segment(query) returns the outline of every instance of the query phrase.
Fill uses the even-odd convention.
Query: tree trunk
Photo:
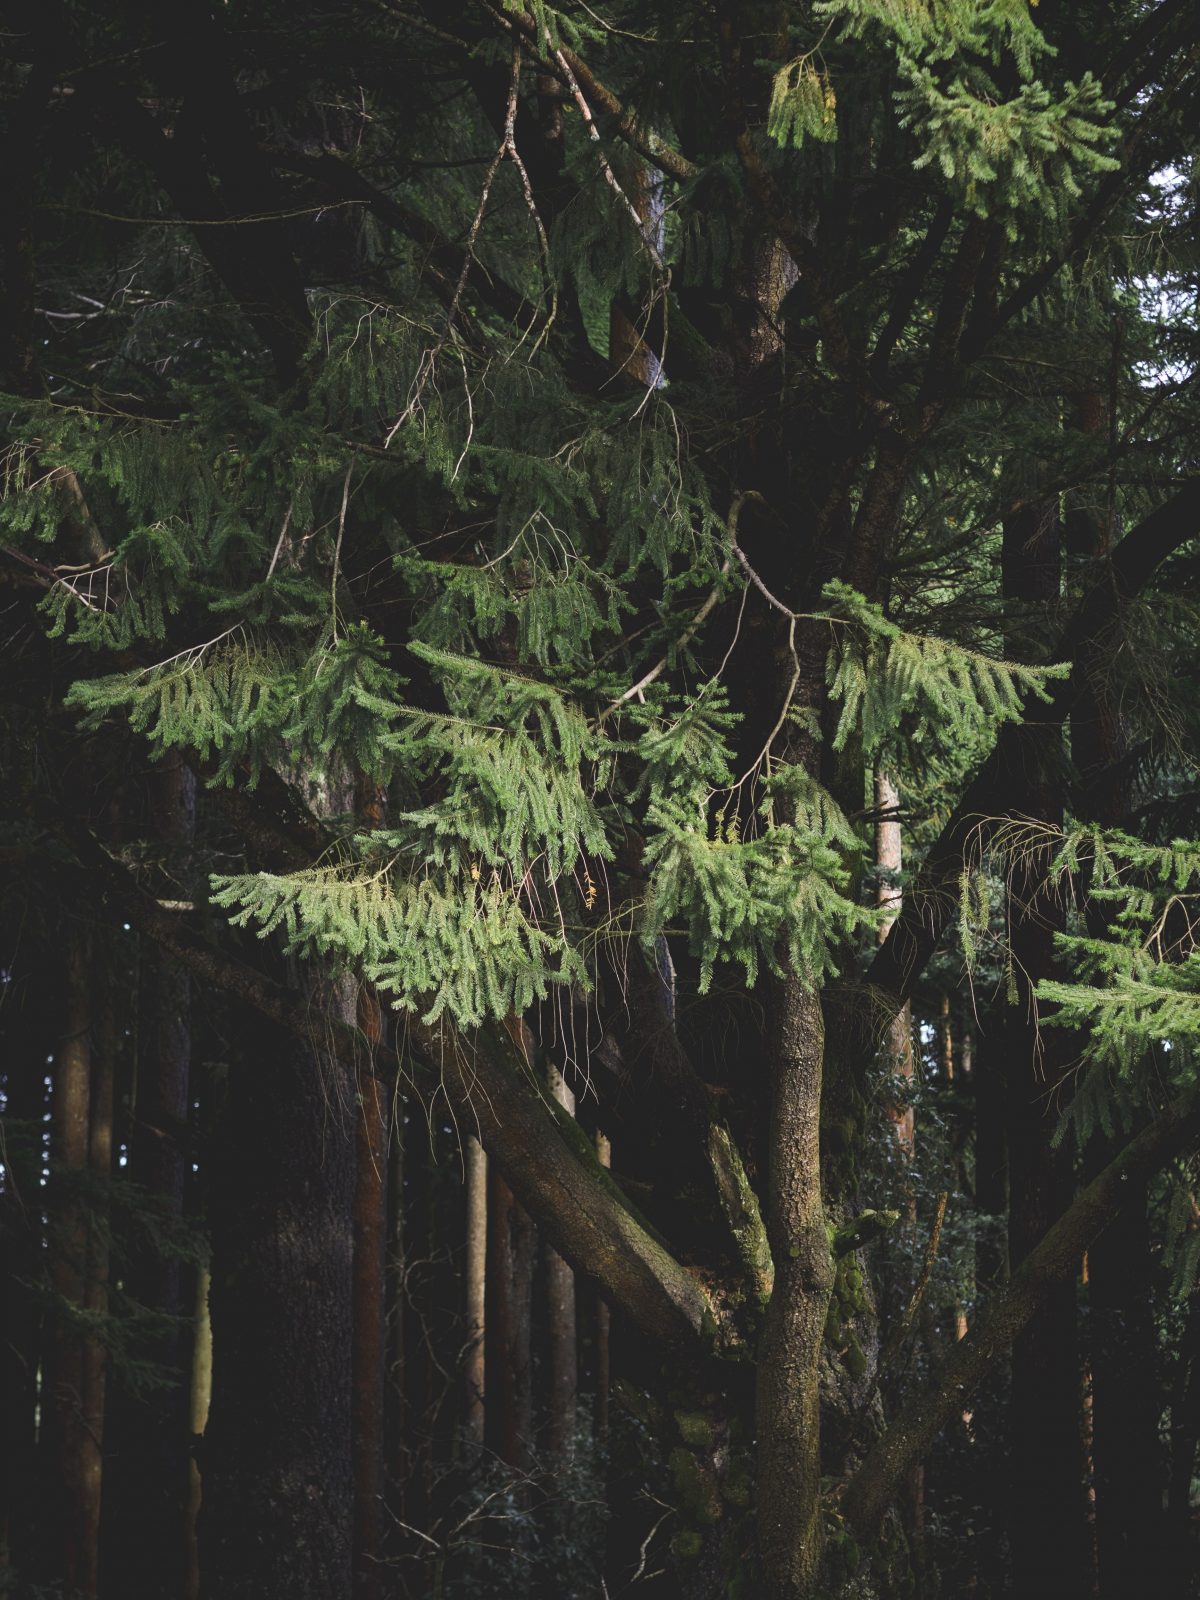
[[[469,1456],[477,1460],[484,1444],[486,1376],[486,1302],[488,1215],[487,1192],[487,1156],[475,1136],[467,1136],[465,1143],[466,1220],[465,1301],[467,1351],[465,1377],[464,1433]]]
[[[1083,1482],[1081,1379],[1074,1279],[1060,1280],[1013,1346],[1010,1408],[1010,1538],[1016,1591],[1034,1593],[1040,1584],[1064,1598],[1089,1595],[1092,1587]],[[1017,1000],[1004,1021],[1008,1071],[1010,1194],[1008,1242],[1014,1271],[1069,1206],[1074,1187],[1069,1145],[1052,1145],[1066,1093],[1069,1042],[1060,1031],[1039,1029],[1034,985],[1057,974],[1054,934],[1064,926],[1064,911],[1042,884],[1048,856],[1037,847],[1015,864],[1010,883],[1010,935]],[[1004,591],[1007,607],[1006,652],[1017,655],[1059,604],[1059,524],[1055,506],[1044,503],[1010,518],[1004,523],[1002,561]],[[1023,759],[1011,803],[1014,814],[1052,828],[1061,827],[1063,810],[1055,770],[1062,757],[1059,725],[1039,728],[1032,718],[1023,731]]]
[[[91,1062],[90,939],[78,923],[68,929],[63,977],[63,1024],[54,1058],[51,1106],[51,1238],[48,1269],[56,1303],[47,1322],[41,1403],[41,1445],[53,1543],[47,1551],[47,1572],[57,1574],[66,1595],[75,1595],[84,1582],[83,1520],[86,1438],[84,1403],[84,1339],[71,1318],[84,1307],[88,1237],[86,1214],[78,1189],[88,1161]]]
[[[821,1190],[819,1135],[824,1037],[820,999],[802,979],[793,975],[774,983],[770,1029],[773,1094],[769,1148],[770,1168],[767,1226],[776,1274],[759,1350],[757,1393],[759,1543],[770,1600],[799,1600],[811,1594],[818,1573],[821,1549],[820,1420],[819,1369],[825,1323],[834,1277]]]
[[[41,1322],[36,1285],[41,1268],[39,1184],[41,1177],[47,1065],[53,1038],[48,991],[44,987],[49,965],[19,917],[12,928],[4,928],[5,940],[0,960],[8,977],[7,993],[0,1009],[0,1056],[4,1097],[3,1176],[0,1180],[0,1270],[4,1287],[0,1299],[0,1413],[4,1420],[0,1445],[0,1566],[20,1574],[28,1573],[36,1521],[37,1459],[36,1442],[37,1386]]]
[[[374,1059],[364,1059],[357,1068],[357,1093],[353,1268],[354,1272],[353,1415],[355,1520],[355,1600],[375,1600],[382,1594],[384,1514],[384,1437],[386,1350],[385,1282],[387,1225],[388,1085],[373,1071]],[[364,1036],[374,1047],[379,1041],[383,1021],[377,996],[363,989],[358,1001],[358,1022]]]
[[[198,1517],[202,1501],[202,1479],[196,1455],[206,1431],[212,1395],[212,1335],[209,1301],[212,1274],[206,1265],[197,1271],[193,1332],[193,1350],[190,1389],[189,1422],[193,1446],[188,1465],[188,1498],[186,1524],[186,1563],[185,1600],[200,1600],[200,1572],[197,1538]]]
[[[1147,1222],[1145,1189],[1131,1191],[1121,1215],[1089,1251],[1089,1322],[1092,1377],[1092,1443],[1096,1508],[1096,1529],[1100,1600],[1121,1600],[1137,1592],[1147,1573],[1153,1571],[1162,1548],[1163,1457],[1158,1424],[1162,1409],[1154,1319],[1152,1242]]]
[[[198,1522],[203,1600],[345,1600],[353,1591],[353,1477],[351,1435],[354,1151],[354,1083],[349,1069],[336,1058],[286,1039],[273,1028],[247,1019],[245,1046],[231,1076],[224,1126],[211,1173],[213,1401],[202,1453],[203,1503]]]
[[[89,1217],[85,1297],[87,1312],[99,1316],[107,1311],[109,1267],[107,1188],[111,1180],[117,1023],[114,1000],[115,974],[110,963],[99,959],[93,965],[97,1017],[93,1038],[88,1167],[96,1188]],[[84,1600],[95,1600],[99,1587],[100,1529],[107,1364],[107,1352],[101,1340],[93,1335],[85,1338],[83,1352],[83,1417],[81,1483],[81,1565],[79,1587]]]
[[[1100,1600],[1115,1600],[1136,1590],[1144,1572],[1153,1571],[1163,1543],[1163,1495],[1166,1461],[1160,1438],[1159,1356],[1154,1322],[1152,1255],[1146,1191],[1131,1194],[1120,1218],[1088,1254],[1088,1287],[1091,1382],[1091,1448]],[[1124,827],[1131,805],[1127,734],[1121,707],[1110,688],[1107,641],[1094,641],[1078,661],[1084,687],[1071,714],[1071,755],[1078,776],[1081,813],[1106,827]],[[1115,533],[1116,503],[1101,504],[1091,495],[1070,510],[1065,528],[1072,551],[1099,563],[1108,559]],[[1084,435],[1108,436],[1110,453],[1115,449],[1116,397],[1092,392],[1078,398],[1076,424]],[[1099,1171],[1113,1156],[1116,1142],[1097,1133],[1085,1156],[1089,1172]],[[1089,933],[1103,938],[1116,907],[1092,901],[1088,909]]]
[[[487,1314],[489,1362],[488,1394],[491,1398],[487,1422],[496,1454],[520,1475],[530,1471],[532,1434],[531,1297],[536,1232],[530,1218],[493,1166],[489,1174],[489,1231],[487,1277],[489,1296]]]
[[[397,1091],[389,1137],[388,1186],[388,1236],[385,1268],[386,1382],[384,1410],[386,1507],[389,1515],[389,1531],[405,1517],[405,1482],[407,1474],[405,1388],[405,1345],[406,1145],[406,1104]]]
[[[1182,1594],[1186,1592],[1185,1582],[1194,1575],[1196,1563],[1196,1531],[1191,1500],[1200,1434],[1200,1288],[1193,1287],[1189,1298],[1186,1323],[1182,1339],[1171,1403],[1170,1470],[1167,1504],[1170,1560]]]
[[[545,1437],[547,1451],[553,1466],[566,1465],[573,1451],[576,1419],[575,1409],[578,1386],[578,1370],[575,1281],[572,1268],[548,1245],[545,1252],[545,1285],[549,1358],[548,1395]],[[548,1082],[551,1094],[568,1115],[574,1116],[574,1096],[555,1066],[548,1068]]]
[[[593,1419],[594,1433],[597,1444],[604,1448],[608,1443],[611,1375],[611,1312],[607,1300],[598,1291],[595,1295],[594,1327],[595,1331],[594,1378],[595,1387]],[[595,1138],[597,1158],[602,1168],[611,1169],[612,1149],[610,1140],[603,1132],[597,1131]]]
[[[121,1394],[113,1411],[104,1533],[105,1586],[153,1600],[176,1600],[184,1579],[186,1552],[188,1360],[183,1320],[191,1307],[180,1259],[147,1243],[139,1248],[126,1273],[126,1288],[139,1303],[168,1322],[141,1354],[159,1367],[164,1383],[140,1394]],[[146,942],[142,958],[144,1008],[133,1098],[128,1176],[174,1219],[182,1218],[188,1166],[186,1139],[190,1118],[191,1032],[191,983],[187,970],[162,948]],[[149,771],[147,784],[150,819],[156,836],[175,854],[168,857],[167,871],[187,874],[179,853],[187,850],[195,833],[196,779],[176,751]]]
[[[878,887],[878,904],[889,912],[878,933],[879,943],[883,942],[903,908],[903,891],[897,880],[903,865],[901,822],[898,815],[900,797],[896,784],[880,769],[875,777],[876,829],[876,863],[881,875]],[[906,1002],[888,1026],[885,1048],[891,1070],[911,1091],[914,1074],[911,1003]],[[914,1141],[914,1113],[911,1104],[901,1104],[893,1109],[898,1143],[903,1154],[911,1154]]]

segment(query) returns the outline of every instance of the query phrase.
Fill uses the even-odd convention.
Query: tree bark
[[[29,1572],[36,1527],[37,1461],[37,1379],[42,1331],[37,1284],[41,1269],[41,1208],[37,1199],[41,1176],[47,1065],[54,1035],[48,985],[49,965],[20,915],[11,926],[6,923],[0,963],[8,976],[8,991],[0,1011],[0,1044],[5,1102],[4,1169],[0,1192],[0,1267],[4,1288],[0,1301],[0,1412],[4,1419],[0,1449],[0,1562],[19,1574]]]
[[[351,1065],[248,1019],[240,1059],[236,1062],[211,1175],[213,1400],[201,1458],[203,1501],[198,1528],[203,1600],[345,1600],[353,1591],[353,1486],[351,1415],[353,1319],[354,1082]]]
[[[552,1467],[569,1463],[574,1445],[578,1372],[575,1282],[572,1268],[550,1245],[545,1251],[545,1287],[549,1364],[545,1443]],[[552,1095],[567,1115],[574,1116],[575,1099],[557,1069],[552,1064],[548,1070],[548,1086]]]
[[[90,938],[77,923],[67,931],[63,983],[63,1024],[54,1057],[51,1105],[51,1229],[49,1259],[50,1280],[57,1302],[46,1325],[41,1402],[41,1439],[46,1501],[52,1507],[47,1572],[56,1574],[66,1594],[76,1594],[86,1577],[83,1544],[84,1473],[87,1448],[84,1406],[84,1338],[72,1319],[84,1307],[88,1242],[87,1219],[77,1188],[87,1166],[91,1067]]]
[[[104,1538],[105,1585],[154,1600],[175,1600],[183,1581],[186,1552],[188,1362],[183,1320],[192,1307],[180,1259],[147,1243],[140,1245],[126,1273],[126,1286],[137,1301],[167,1323],[141,1354],[160,1368],[165,1383],[141,1394],[114,1394]],[[187,969],[158,941],[147,940],[142,946],[143,1008],[127,1175],[174,1219],[182,1218],[187,1172],[186,1135],[190,1119],[191,1035],[191,982]],[[196,781],[176,751],[147,773],[148,811],[153,832],[169,852],[166,871],[187,880],[186,853],[195,834]]]
[[[358,998],[358,1024],[367,1043],[357,1069],[357,1093],[353,1269],[353,1422],[355,1521],[355,1600],[376,1600],[383,1590],[384,1476],[384,1432],[386,1350],[385,1279],[387,1226],[388,1086],[374,1071],[373,1051],[381,1035],[381,1013],[376,995],[365,989]]]
[[[1064,1597],[1090,1594],[1092,1584],[1083,1486],[1082,1393],[1075,1282],[1061,1279],[1014,1343],[1008,1416],[1010,1449],[1009,1528],[1014,1584],[1019,1592],[1034,1592],[1041,1583]],[[1016,1268],[1069,1206],[1074,1186],[1070,1146],[1052,1142],[1069,1088],[1070,1038],[1060,1030],[1041,1030],[1034,991],[1037,981],[1057,975],[1055,936],[1065,926],[1065,911],[1043,884],[1049,855],[1038,842],[1014,863],[1009,884],[1009,934],[1017,1003],[1009,1007],[1004,1025],[1008,1066],[1010,1196],[1008,1237],[1011,1264]],[[1007,613],[1005,644],[1009,655],[1023,654],[1058,606],[1060,589],[1060,527],[1056,505],[1039,503],[1004,522],[1001,570]],[[1052,830],[1061,828],[1063,816],[1058,770],[1062,761],[1062,737],[1058,721],[1041,726],[1033,718],[1021,729],[1019,770],[1008,799],[1015,815]]]
[[[186,1521],[186,1573],[184,1591],[185,1600],[200,1600],[200,1572],[197,1537],[198,1518],[202,1501],[202,1480],[196,1453],[203,1443],[212,1397],[212,1332],[209,1305],[211,1274],[209,1266],[197,1270],[193,1331],[192,1367],[189,1394],[189,1422],[192,1441],[192,1451],[188,1465],[188,1497]]]
[[[1164,1458],[1159,1433],[1162,1399],[1154,1317],[1152,1241],[1147,1219],[1145,1185],[1131,1186],[1122,1213],[1088,1251],[1089,1341],[1092,1378],[1092,1436],[1099,1591],[1102,1600],[1121,1600],[1137,1592],[1147,1573],[1154,1571],[1163,1543]]]
[[[465,1371],[464,1435],[470,1456],[477,1459],[484,1445],[486,1378],[486,1306],[488,1215],[488,1187],[487,1156],[476,1138],[468,1134],[465,1141],[466,1223],[466,1245],[464,1269],[467,1352]]]
[[[775,982],[770,1026],[773,1097],[769,1145],[770,1167],[767,1228],[777,1272],[758,1354],[757,1402],[758,1462],[758,1530],[767,1592],[773,1600],[798,1600],[812,1593],[821,1554],[820,1433],[819,1365],[834,1273],[821,1190],[819,1135],[824,1034],[819,996],[800,977],[793,975]]]
[[[109,1257],[107,1192],[112,1170],[114,1090],[117,1041],[117,1021],[115,1009],[115,975],[109,961],[96,960],[92,972],[96,992],[96,1025],[93,1032],[88,1168],[96,1189],[90,1214],[86,1266],[85,1306],[90,1314],[101,1316],[108,1308]],[[79,1586],[83,1600],[95,1600],[100,1583],[100,1527],[103,1475],[103,1452],[107,1374],[107,1352],[101,1340],[93,1334],[85,1337],[83,1352],[83,1412],[81,1486],[81,1566]]]
[[[491,1399],[488,1418],[495,1453],[519,1475],[527,1474],[532,1464],[532,1285],[536,1236],[532,1221],[498,1171],[490,1172],[488,1261],[487,1274],[489,1297],[487,1316],[491,1362],[488,1390]]]
[[[611,1313],[607,1300],[599,1293],[595,1296],[594,1329],[595,1334],[593,1423],[595,1439],[602,1448],[608,1442],[611,1376]],[[612,1162],[612,1148],[610,1139],[601,1131],[597,1131],[595,1138],[597,1160],[602,1168],[610,1170]]]

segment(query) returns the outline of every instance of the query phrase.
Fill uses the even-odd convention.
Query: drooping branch
[[[1061,1216],[946,1361],[934,1384],[909,1402],[874,1445],[842,1493],[839,1510],[849,1526],[861,1539],[873,1536],[910,1469],[927,1454],[945,1424],[958,1413],[989,1369],[1028,1323],[1052,1287],[1077,1267],[1083,1253],[1118,1213],[1126,1198],[1173,1158],[1200,1143],[1200,1093],[1192,1091],[1177,1099],[1118,1155]]]

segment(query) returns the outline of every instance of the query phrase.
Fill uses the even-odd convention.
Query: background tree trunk
[[[221,1138],[211,1169],[213,1400],[202,1453],[203,1502],[198,1522],[203,1600],[257,1600],[286,1593],[290,1600],[346,1600],[353,1587],[353,1484],[351,1430],[353,1316],[354,1084],[347,1069],[335,1059],[283,1037],[273,1028],[248,1018],[240,1058],[233,1067]]]
[[[1082,1395],[1075,1280],[1059,1281],[1013,1346],[1009,1417],[1011,1542],[1016,1592],[1036,1594],[1038,1585],[1064,1598],[1090,1595],[1093,1584],[1083,1487]],[[1042,886],[1049,854],[1038,845],[1015,865],[1010,882],[1009,925],[1017,1000],[1005,1017],[1005,1044],[1009,1076],[1009,1256],[1014,1272],[1069,1206],[1074,1188],[1070,1145],[1051,1143],[1063,1108],[1070,1043],[1060,1030],[1040,1030],[1033,985],[1057,973],[1054,934],[1065,922],[1062,908]],[[1004,521],[1002,572],[1007,607],[1006,653],[1017,654],[1058,606],[1060,587],[1059,524],[1055,505],[1044,502]],[[1021,766],[1012,801],[1013,814],[1056,830],[1063,822],[1061,794],[1053,775],[1062,761],[1059,726],[1038,727],[1035,716],[1022,730]]]
[[[92,1012],[90,938],[86,930],[76,923],[68,930],[62,978],[63,1021],[54,1056],[51,1107],[50,1282],[57,1300],[48,1319],[43,1356],[40,1445],[52,1543],[45,1553],[47,1574],[56,1574],[65,1594],[76,1594],[85,1579],[84,1534],[84,1476],[87,1451],[84,1405],[84,1338],[72,1318],[84,1308],[88,1243],[87,1218],[79,1188],[88,1163]]]
[[[178,1254],[143,1240],[129,1262],[125,1286],[134,1298],[164,1323],[142,1354],[160,1369],[160,1383],[142,1393],[114,1395],[104,1529],[105,1584],[153,1600],[175,1600],[183,1583],[187,1540],[184,1517],[188,1494],[188,1364],[184,1320],[191,1309],[191,1295]],[[168,1226],[184,1214],[191,1081],[191,983],[186,969],[166,951],[146,941],[142,953],[142,1017],[130,1112],[132,1121],[127,1176],[165,1210]],[[156,839],[169,850],[168,872],[187,872],[185,855],[195,835],[196,778],[176,751],[148,771],[146,785],[150,825]]]
[[[489,1173],[488,1306],[486,1316],[489,1331],[488,1428],[496,1454],[519,1474],[528,1472],[532,1464],[532,1385],[531,1298],[536,1239],[534,1224],[492,1164]]]
[[[383,1546],[385,1501],[384,1440],[386,1349],[385,1271],[386,1267],[389,1125],[387,1084],[375,1072],[373,1049],[379,1045],[383,1019],[377,995],[365,988],[359,995],[357,1007],[359,1029],[373,1052],[358,1065],[354,1215],[354,1275],[353,1418],[355,1518],[355,1600],[376,1600],[383,1590]]]
[[[486,1305],[488,1214],[488,1182],[487,1157],[476,1137],[467,1135],[464,1148],[466,1196],[465,1305],[467,1350],[465,1373],[464,1432],[469,1456],[476,1460],[484,1444],[486,1380]]]
[[[101,1316],[108,1310],[110,1208],[106,1200],[112,1172],[114,1089],[118,1032],[115,1000],[117,976],[111,961],[99,958],[93,961],[92,975],[95,997],[96,1021],[93,1034],[88,1167],[95,1189],[91,1201],[86,1268],[85,1306],[90,1314]],[[85,1338],[83,1354],[83,1423],[81,1483],[81,1568],[79,1586],[84,1600],[93,1600],[98,1592],[100,1572],[100,1524],[102,1500],[107,1351],[100,1338],[93,1334]]]
[[[548,1245],[545,1252],[545,1289],[549,1366],[545,1442],[551,1465],[562,1466],[569,1461],[574,1447],[578,1374],[575,1279],[572,1268]],[[575,1099],[557,1068],[550,1064],[548,1071],[548,1084],[551,1094],[570,1116],[575,1114]]]

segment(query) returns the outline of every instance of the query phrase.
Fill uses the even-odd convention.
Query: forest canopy
[[[0,1594],[65,1600],[870,1597],[1195,1595],[1200,1521],[1200,997],[1198,190],[1200,27],[1185,0],[1047,7],[1020,0],[376,1],[13,2],[0,77],[0,1048]]]

